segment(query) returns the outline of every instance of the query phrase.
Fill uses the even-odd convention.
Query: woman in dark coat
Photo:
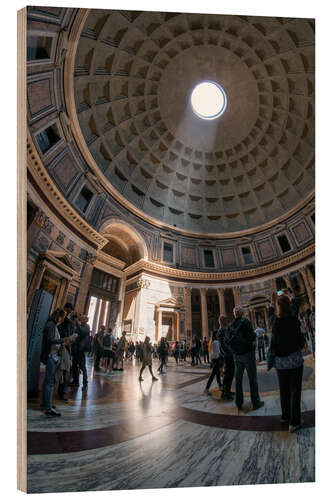
[[[304,347],[304,339],[301,333],[300,323],[293,313],[291,307],[291,303],[289,297],[285,295],[277,296],[274,294],[272,298],[276,305],[276,313],[274,307],[271,307],[269,311],[272,327],[271,350],[273,354],[279,382],[282,414],[281,423],[289,423],[289,431],[293,432],[301,427],[301,398],[303,367],[304,361],[300,350]]]

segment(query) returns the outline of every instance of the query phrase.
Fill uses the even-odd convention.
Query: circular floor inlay
[[[212,120],[221,116],[226,108],[227,100],[225,92],[219,84],[211,81],[205,81],[196,85],[191,94],[191,103],[194,113],[199,117],[206,120]]]

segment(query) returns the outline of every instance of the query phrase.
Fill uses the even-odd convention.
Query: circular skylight
[[[197,85],[193,90],[191,96],[191,103],[194,113],[199,117],[203,119],[210,120],[216,119],[222,115],[226,108],[227,102],[227,98],[224,90],[219,84],[210,81],[206,81]]]

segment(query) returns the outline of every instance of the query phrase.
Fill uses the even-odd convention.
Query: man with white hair
[[[256,335],[249,320],[243,317],[244,311],[241,306],[234,307],[234,319],[230,325],[228,330],[229,342],[235,357],[236,377],[236,405],[239,411],[241,411],[244,399],[243,394],[243,378],[244,370],[246,369],[249,380],[252,406],[254,411],[264,405],[259,396],[255,353],[256,345]]]

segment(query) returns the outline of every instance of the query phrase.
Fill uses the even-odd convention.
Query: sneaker
[[[82,391],[83,391],[87,390],[87,385],[89,384],[84,384],[82,387]]]
[[[289,432],[292,433],[296,431],[302,427],[302,425],[300,424],[298,425],[289,425]]]
[[[257,404],[253,405],[253,410],[256,410],[264,406],[264,401],[259,401]]]
[[[153,376],[152,379],[152,381],[156,381],[159,379],[157,377]]]
[[[53,409],[45,411],[45,415],[49,417],[61,417],[61,413],[58,412]]]
[[[144,380],[142,377],[139,377],[139,380],[140,382]]]

